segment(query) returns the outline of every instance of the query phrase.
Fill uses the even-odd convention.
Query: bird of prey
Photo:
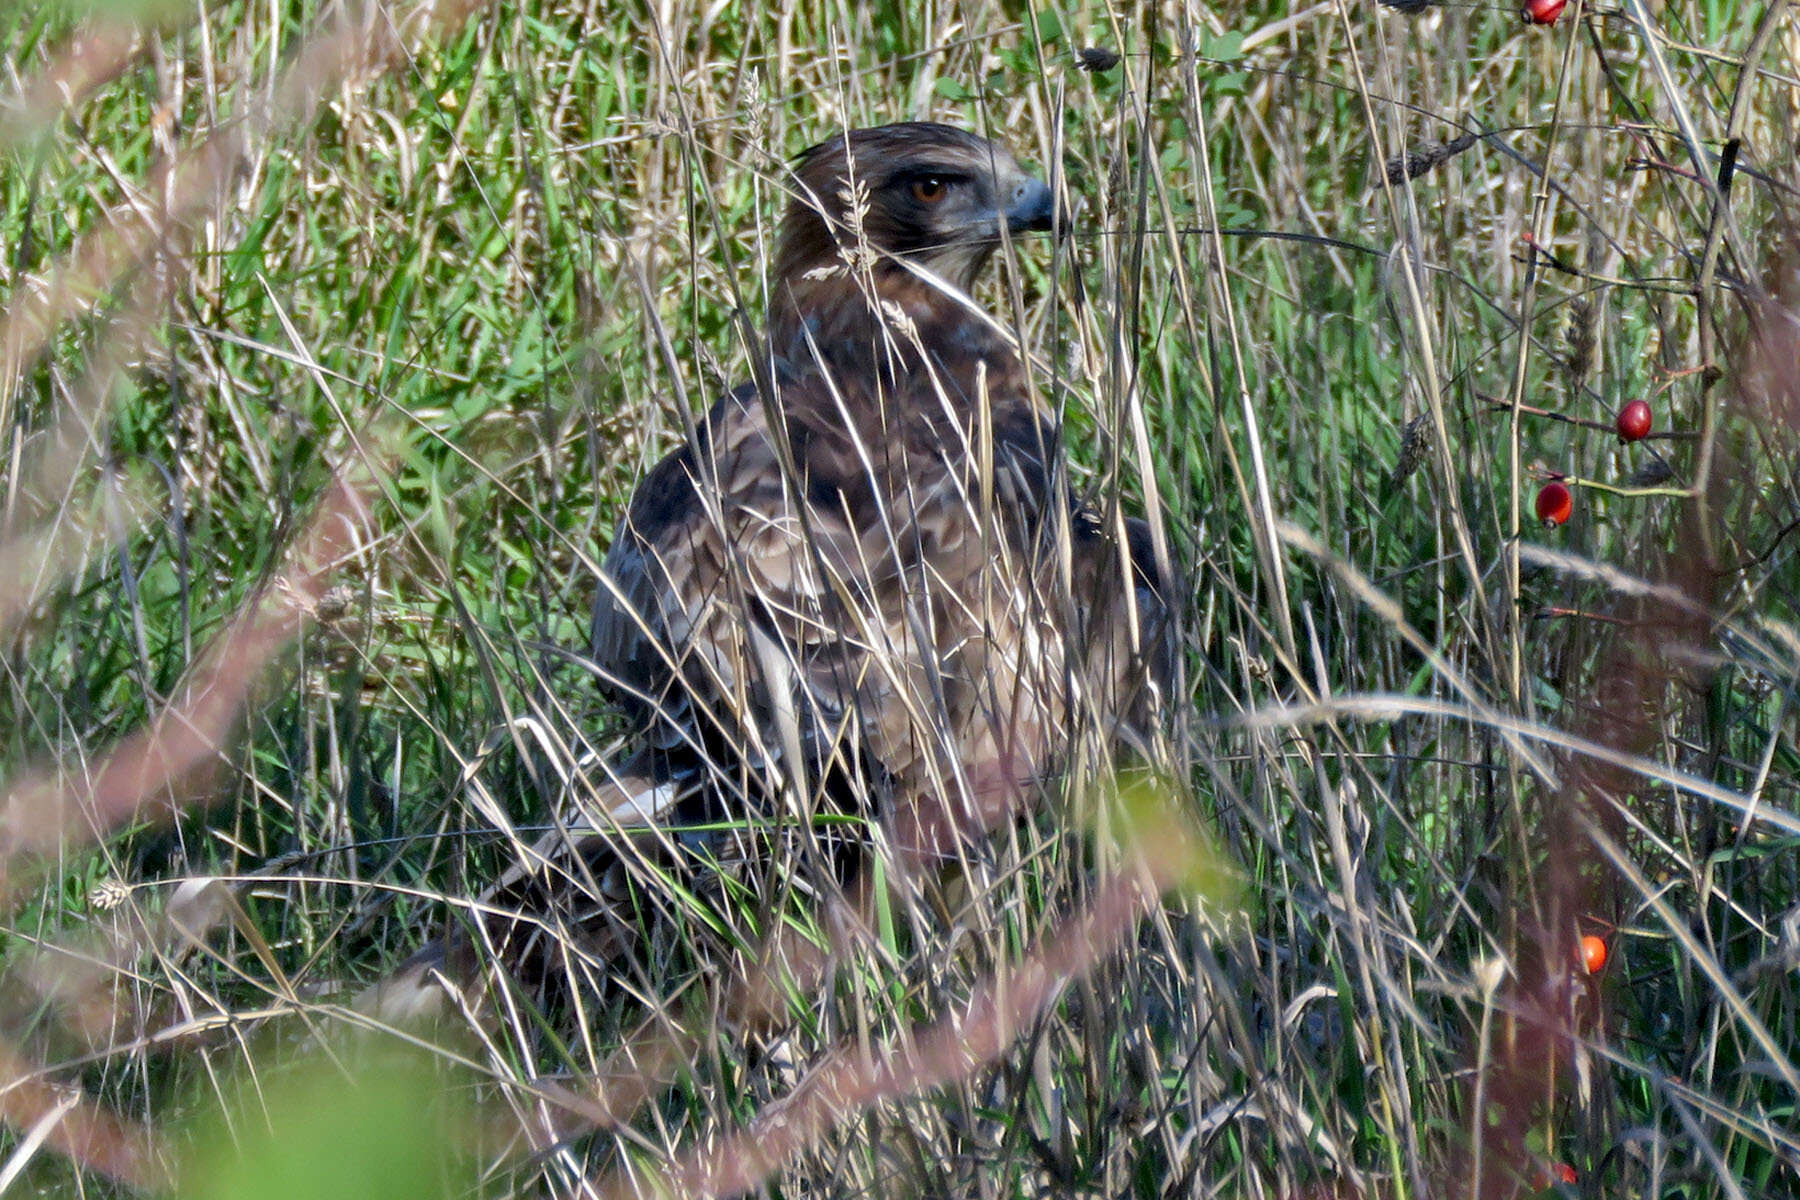
[[[1144,740],[1168,689],[1172,646],[1167,585],[1145,522],[1093,511],[1073,498],[1055,416],[1041,401],[1028,355],[970,296],[983,267],[1003,244],[1057,224],[1055,196],[999,143],[947,125],[915,122],[848,131],[800,154],[768,281],[769,315],[750,379],[722,397],[638,486],[603,563],[593,623],[592,661],[607,693],[628,718],[637,749],[581,802],[579,876],[604,893],[593,845],[615,845],[622,831],[711,817],[809,810],[820,803],[857,803],[884,823],[891,846],[913,864],[950,856],[1021,811],[1085,738],[1104,751]],[[524,877],[554,861],[549,854],[512,874],[499,890],[516,903]],[[442,949],[421,958],[421,969],[442,967]]]

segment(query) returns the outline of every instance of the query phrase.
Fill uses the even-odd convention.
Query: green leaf
[[[1204,58],[1224,62],[1234,61],[1242,56],[1243,32],[1230,30],[1215,37],[1209,37],[1203,40],[1200,54]]]
[[[1039,38],[1045,42],[1054,42],[1062,37],[1063,31],[1060,20],[1054,11],[1043,11],[1038,14],[1037,21],[1037,30]]]
[[[469,1194],[473,1165],[461,1151],[469,1132],[467,1114],[455,1111],[459,1092],[447,1086],[442,1074],[421,1054],[365,1046],[364,1065],[352,1075],[323,1058],[241,1087],[231,1105],[236,1111],[230,1120],[216,1112],[195,1139],[196,1152],[183,1171],[179,1194],[201,1200],[417,1200]]]

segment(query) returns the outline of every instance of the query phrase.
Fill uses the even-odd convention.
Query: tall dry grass
[[[332,1191],[318,1170],[389,1179],[403,1160],[420,1193],[778,1189],[785,1194],[1400,1196],[1774,1196],[1793,1193],[1800,754],[1792,153],[1799,37],[1786,4],[1570,5],[1554,27],[1524,27],[1505,5],[901,7],[295,4],[18,10],[9,16],[0,281],[0,634],[5,635],[0,1188],[277,1195]],[[713,394],[748,370],[741,330],[759,315],[785,156],[836,128],[918,115],[990,130],[1060,177],[1079,218],[1069,244],[1027,248],[988,299],[1045,358],[1088,493],[1156,515],[1189,581],[1179,791],[1247,881],[1247,912],[1158,895],[1181,862],[1123,871],[1079,789],[1058,790],[945,886],[896,888],[844,956],[794,830],[751,823],[732,862],[642,861],[632,880],[639,951],[599,963],[568,938],[559,994],[506,986],[424,1035],[370,1030],[348,1001],[513,866],[615,740],[578,655],[598,557],[632,481]],[[381,1074],[419,1093],[419,1121],[378,1124],[355,1103],[395,1094],[356,1069],[396,1038],[424,1046],[424,1065]],[[1538,526],[1533,497],[1553,477],[1573,487],[1569,524]],[[1653,437],[1622,446],[1611,421],[1636,396],[1655,410]],[[310,1120],[316,1071],[349,1118]],[[1580,936],[1605,940],[1605,968],[1581,969]]]

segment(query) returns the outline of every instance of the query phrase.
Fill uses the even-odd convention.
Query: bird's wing
[[[1123,518],[1112,525],[1082,511],[1074,518],[1072,533],[1072,590],[1081,625],[1079,667],[1084,686],[1091,698],[1086,708],[1104,745],[1125,744],[1143,752],[1174,685],[1177,608],[1179,601],[1166,574],[1158,565],[1149,523],[1137,518]]]
[[[659,464],[640,486],[604,563],[594,622],[593,654],[615,697],[668,747],[684,742],[696,750],[723,736],[739,754],[766,763],[793,749],[794,736],[816,729],[822,714],[797,712],[796,703],[822,709],[826,718],[851,704],[856,688],[852,649],[861,631],[841,610],[845,594],[858,598],[860,611],[891,564],[868,531],[881,523],[865,510],[854,463],[833,453],[833,431],[800,415],[776,428],[755,390],[741,387],[713,406],[690,443]],[[784,407],[802,385],[790,384],[783,390]],[[744,736],[759,738],[762,745],[743,746]]]

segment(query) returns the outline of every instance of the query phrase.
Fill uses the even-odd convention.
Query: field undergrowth
[[[942,4],[428,4],[171,2],[7,7],[0,66],[0,1192],[51,1195],[315,1196],[764,1194],[789,1196],[1718,1197],[1800,1196],[1800,175],[1800,22],[1786,2],[1573,0],[1547,25],[1504,3]],[[521,986],[428,1028],[377,1029],[355,1000],[517,862],[619,735],[583,657],[597,566],[633,484],[720,391],[746,376],[791,156],[844,128],[924,117],[996,136],[1063,191],[1071,234],[1021,243],[984,298],[1040,353],[1084,491],[1154,516],[1180,564],[1183,650],[1170,793],[1237,880],[1120,909],[1120,853],[1093,816],[1104,782],[1072,777],[943,886],[896,888],[869,951],[812,986],[756,959],[762,936],[827,923],[769,829],[761,856],[643,890],[644,948],[547,998]],[[997,1049],[930,1068],[931,1023],[959,1013]],[[768,1019],[738,1020],[722,996],[771,982]],[[890,1066],[886,1090],[818,1083],[868,1061]],[[1625,442],[1614,424],[1632,400],[1649,404],[1650,436]]]

